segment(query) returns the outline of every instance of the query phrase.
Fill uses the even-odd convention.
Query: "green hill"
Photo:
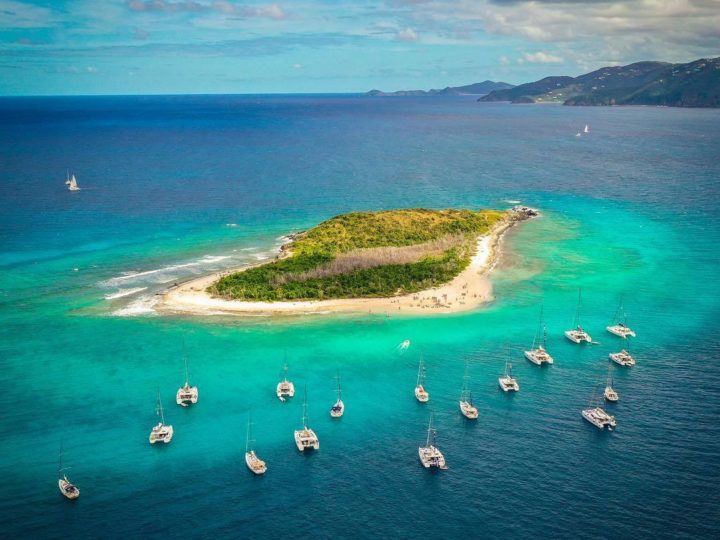
[[[475,238],[509,216],[506,212],[494,211],[405,209],[377,212],[360,212],[337,216],[295,237],[283,250],[291,255],[284,258],[223,277],[208,289],[212,295],[230,299],[273,301],[284,300],[310,300],[335,298],[386,297],[420,291],[448,282],[467,266],[476,248]]]
[[[500,101],[510,101],[514,103],[562,103],[566,105],[656,105],[690,107],[720,107],[720,58],[699,60],[685,64],[672,64],[661,62],[640,62],[624,66],[606,67],[578,77],[549,77],[533,83],[523,84],[508,90],[494,91],[478,100],[483,102]]]

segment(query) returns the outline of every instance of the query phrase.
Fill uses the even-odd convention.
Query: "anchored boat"
[[[466,359],[465,365],[465,369],[459,402],[460,412],[467,418],[472,420],[477,419],[479,414],[477,407],[474,406],[471,393],[468,388],[469,376],[468,372],[469,364]]]
[[[417,400],[422,403],[425,403],[429,401],[429,394],[424,387],[425,375],[425,368],[424,359],[421,353],[416,386],[414,392]]]
[[[606,385],[604,392],[604,396],[607,401],[612,402],[616,402],[620,399],[618,393],[614,390],[613,385],[612,368],[611,364],[608,370],[608,377]]]
[[[174,432],[172,425],[165,425],[164,413],[160,396],[160,392],[158,390],[156,413],[160,416],[161,420],[157,425],[153,427],[149,436],[149,440],[150,444],[154,444],[157,442],[161,442],[166,444],[171,442]]]
[[[319,440],[314,431],[308,427],[307,402],[307,389],[305,386],[305,394],[303,406],[303,416],[302,420],[303,424],[303,428],[299,430],[294,431],[294,436],[297,447],[299,451],[303,452],[310,449],[319,450]]]
[[[624,339],[631,337],[636,337],[636,333],[627,326],[627,315],[624,309],[622,298],[613,318],[613,323],[605,328],[608,332]]]
[[[505,368],[505,372],[504,376],[500,377],[498,380],[500,388],[505,392],[514,391],[519,391],[519,384],[516,379],[512,375],[512,364],[506,361]]]
[[[68,190],[71,191],[79,191],[80,187],[78,186],[76,178],[74,174],[71,176],[69,173],[69,169],[67,172],[67,176],[65,184],[68,186]]]
[[[252,442],[255,442],[250,438],[252,422],[250,413],[249,413],[246,439],[245,456],[245,461],[247,466],[252,473],[256,475],[263,475],[267,470],[267,466],[265,462],[258,457],[252,447]]]
[[[295,388],[293,383],[289,381],[287,377],[288,369],[287,360],[286,360],[283,367],[284,375],[283,379],[277,384],[276,391],[277,396],[280,401],[285,402],[287,398],[292,398],[295,394]]]
[[[574,329],[565,331],[565,336],[571,341],[577,344],[580,344],[584,342],[591,343],[592,339],[590,335],[586,332],[585,332],[580,323],[580,315],[582,302],[581,291],[580,288],[578,296],[578,301],[574,323]]]
[[[341,391],[339,370],[336,376],[337,384],[337,399],[334,405],[331,407],[330,412],[331,417],[336,418],[342,417],[344,413],[345,406],[343,401],[341,398]]]
[[[448,469],[444,456],[436,446],[436,432],[433,428],[433,414],[431,411],[427,434],[426,445],[418,448],[418,452],[419,458],[422,464],[426,469],[435,468],[443,470]]]
[[[187,355],[184,350],[185,375],[186,373],[185,384],[177,390],[176,397],[176,403],[181,406],[185,407],[189,404],[196,404],[198,400],[199,394],[197,386],[189,386],[189,376]]]
[[[77,499],[80,495],[80,491],[75,485],[71,483],[64,471],[69,469],[69,467],[63,467],[62,462],[63,450],[61,444],[58,467],[58,487],[62,495],[66,498],[72,500]]]
[[[524,351],[524,355],[528,360],[537,365],[548,364],[553,364],[554,361],[551,355],[546,351],[547,329],[543,319],[543,308],[541,305],[540,316],[540,321],[538,329],[533,340],[531,350]]]

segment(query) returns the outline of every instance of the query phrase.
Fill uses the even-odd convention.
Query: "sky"
[[[385,90],[439,88],[479,82],[487,79],[518,84],[551,75],[577,75],[608,65],[618,65],[643,60],[681,62],[720,55],[720,0],[279,0],[275,1],[209,0],[0,0],[0,95],[132,94],[195,93],[304,93],[363,92],[375,88]]]

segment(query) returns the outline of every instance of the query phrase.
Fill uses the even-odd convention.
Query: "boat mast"
[[[185,367],[186,376],[185,387],[189,387],[189,379],[188,362],[185,342],[183,340],[183,352]]]
[[[417,382],[416,386],[420,386],[422,381],[423,383],[424,381],[424,362],[423,355],[421,352],[420,356],[420,360],[418,372]]]
[[[250,441],[251,421],[251,412],[250,410],[248,417],[248,421],[246,437],[246,445],[245,452],[248,453],[250,446]]]
[[[338,369],[336,376],[337,384],[337,398],[339,402],[341,399],[341,388],[339,371]]]
[[[578,300],[575,319],[575,328],[580,327],[580,314],[582,298],[581,296],[582,290],[583,289],[579,288],[578,299]]]
[[[158,400],[158,408],[159,414],[161,417],[161,422],[163,426],[165,421],[164,418],[164,413],[163,409],[160,395],[160,391],[158,390],[157,398]]]
[[[431,412],[430,417],[428,429],[427,433],[426,446],[427,447],[431,446],[430,443],[431,438],[431,434],[433,433],[432,423],[433,419],[433,412]],[[433,437],[433,443],[435,442],[434,439],[434,434]]]
[[[307,430],[308,421],[307,408],[307,385],[305,385],[304,393],[303,412],[303,416],[302,421],[304,429]]]
[[[467,401],[469,374],[468,372],[469,368],[469,363],[466,357],[465,364],[465,370],[463,378],[463,385],[461,390],[461,394],[460,401]]]

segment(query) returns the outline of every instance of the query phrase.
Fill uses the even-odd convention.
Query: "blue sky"
[[[357,92],[377,88],[385,90],[440,87],[472,83],[488,79],[519,83],[555,74],[577,75],[602,66],[645,60],[687,61],[720,54],[720,0],[633,0],[618,2],[603,0],[292,0],[275,2],[228,0],[40,0],[34,1],[0,0],[0,95],[194,93]]]

